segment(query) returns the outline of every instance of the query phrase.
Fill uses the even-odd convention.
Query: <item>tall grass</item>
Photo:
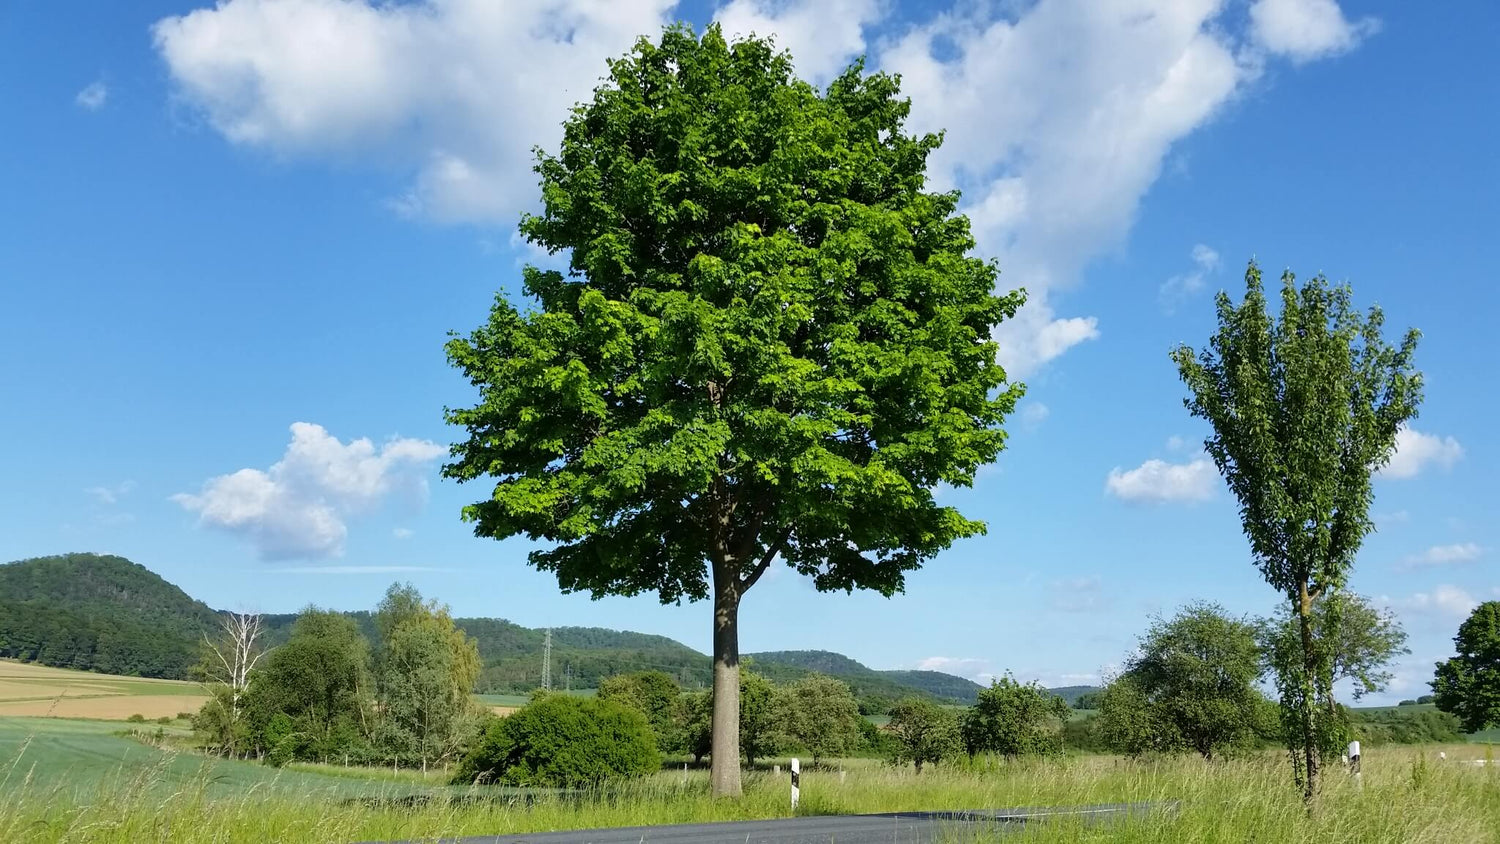
[[[831,770],[804,773],[801,814],[866,813],[1090,804],[1111,802],[1176,801],[1177,810],[1098,827],[1064,819],[1025,827],[1017,840],[1032,842],[1353,842],[1357,844],[1491,844],[1500,839],[1500,770],[1459,761],[1484,757],[1484,749],[1471,745],[1447,747],[1448,761],[1437,761],[1437,748],[1395,749],[1366,757],[1361,782],[1335,769],[1314,811],[1306,811],[1289,780],[1289,767],[1279,755],[1217,764],[1186,758],[1139,762],[1100,756],[1009,764],[933,767],[919,775],[865,760],[849,761],[845,776]],[[787,776],[747,772],[743,800],[711,799],[704,771],[668,771],[607,791],[579,796],[545,795],[532,799],[497,788],[425,788],[405,783],[374,783],[352,798],[346,782],[322,791],[278,789],[271,783],[229,792],[211,787],[210,776],[162,788],[163,762],[89,793],[27,781],[16,768],[0,789],[0,841],[76,842],[371,841],[789,816]],[[991,839],[993,830],[955,825],[946,835],[954,841]]]

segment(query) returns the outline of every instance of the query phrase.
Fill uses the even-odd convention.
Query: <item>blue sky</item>
[[[876,667],[934,667],[982,678],[1005,670],[1052,684],[1092,681],[1122,659],[1151,614],[1202,597],[1241,613],[1268,613],[1275,597],[1250,564],[1233,503],[1200,451],[1204,428],[1186,415],[1168,349],[1208,337],[1214,290],[1238,291],[1245,261],[1352,282],[1358,302],[1382,304],[1393,327],[1418,326],[1428,399],[1376,493],[1378,532],[1365,544],[1352,585],[1397,611],[1412,640],[1388,699],[1417,695],[1472,604],[1496,596],[1494,377],[1500,358],[1489,331],[1500,300],[1485,259],[1500,217],[1500,61],[1492,51],[1500,10],[1488,2],[1421,4],[1316,0],[886,3],[873,0],[494,4],[453,0],[375,6],[341,0],[229,0],[219,3],[10,3],[0,9],[5,151],[0,167],[0,439],[9,444],[0,485],[0,560],[82,550],[128,555],[216,607],[286,611],[308,604],[368,608],[393,579],[409,580],[462,615],[495,615],[533,626],[587,624],[664,633],[706,650],[709,608],[559,594],[554,580],[525,566],[526,542],[473,539],[458,508],[488,490],[441,481],[436,470],[450,440],[440,410],[473,398],[442,356],[446,332],[477,326],[497,289],[516,290],[520,264],[538,258],[512,238],[516,216],[536,202],[527,149],[555,145],[560,118],[633,38],[676,18],[777,35],[807,77],[823,81],[857,54],[904,75],[917,128],[948,130],[933,183],[961,188],[984,253],[1000,261],[1004,285],[1028,287],[1033,304],[1000,334],[1005,362],[1030,387],[1007,450],[973,487],[943,496],[989,524],[989,536],[960,543],[909,579],[905,596],[821,595],[787,569],[768,577],[745,599],[742,649],[836,649]]]

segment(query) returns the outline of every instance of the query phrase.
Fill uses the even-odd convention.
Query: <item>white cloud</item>
[[[1042,424],[1050,415],[1050,408],[1044,403],[1037,401],[1025,401],[1020,409],[1019,416],[1022,427],[1026,430],[1034,430]]]
[[[392,534],[395,539],[407,539],[412,537],[414,533],[411,529],[398,527],[398,528],[393,529]]]
[[[317,425],[298,421],[291,426],[292,440],[281,460],[265,471],[248,468],[208,480],[199,494],[175,494],[171,499],[199,515],[200,523],[248,537],[264,559],[323,558],[341,555],[347,533],[347,518],[373,509],[394,492],[425,492],[426,482],[420,471],[447,451],[442,446],[425,440],[392,439],[377,448],[369,439],[361,438],[344,444]]]
[[[1139,467],[1126,471],[1117,467],[1111,470],[1106,481],[1106,492],[1128,502],[1156,503],[1186,501],[1203,501],[1212,497],[1219,475],[1210,460],[1201,457],[1185,464],[1175,464],[1156,459],[1147,460]]]
[[[866,50],[864,28],[878,21],[884,12],[884,3],[877,0],[818,0],[814,2],[777,2],[773,0],[732,0],[715,13],[715,20],[720,23],[727,38],[752,35],[773,36],[777,48],[791,51],[798,75],[816,84],[824,84],[846,68],[850,61]]]
[[[1219,267],[1220,257],[1215,250],[1203,244],[1196,244],[1190,252],[1195,267],[1191,272],[1173,276],[1163,283],[1159,289],[1159,300],[1164,311],[1169,314],[1173,313],[1178,305],[1203,289],[1205,275],[1213,272]]]
[[[1168,451],[1179,452],[1186,450],[1190,447],[1189,441],[1179,435],[1170,435],[1166,442],[1166,447]]]
[[[1408,426],[1404,426],[1397,432],[1394,452],[1389,462],[1378,474],[1386,477],[1400,479],[1413,477],[1429,465],[1435,465],[1448,470],[1464,456],[1464,450],[1458,441],[1451,436],[1444,437],[1420,432]]]
[[[1450,585],[1439,585],[1429,592],[1419,592],[1405,599],[1385,602],[1403,610],[1419,614],[1439,616],[1445,618],[1464,618],[1478,605],[1478,601],[1466,591],[1458,587]]]
[[[75,103],[80,107],[93,112],[104,106],[108,97],[108,88],[103,81],[95,81],[79,91],[75,96]]]
[[[872,67],[899,73],[913,102],[912,129],[948,133],[930,165],[933,188],[962,188],[981,253],[998,259],[1005,287],[1027,287],[1029,304],[997,332],[1009,376],[1023,378],[1073,346],[1101,336],[1097,317],[1056,314],[1058,298],[1097,256],[1124,243],[1141,199],[1157,179],[1174,145],[1211,119],[1259,74],[1267,50],[1300,58],[1331,51],[1329,34],[1305,22],[1327,19],[1326,9],[1294,27],[1281,3],[1261,10],[1255,36],[1231,14],[1229,0],[1037,0],[1027,3],[959,2],[947,11],[897,15],[893,0],[732,0],[717,11],[728,32],[755,31],[790,47],[803,74],[823,81],[856,54],[870,53]],[[676,8],[675,0],[543,0],[533,3],[444,0],[387,3],[370,0],[222,0],[214,7],[163,19],[154,28],[155,43],[181,96],[230,141],[290,156],[361,157],[415,173],[410,188],[390,202],[403,213],[442,220],[509,223],[536,200],[531,147],[556,148],[560,122],[572,104],[589,96],[610,57],[622,54],[639,34],[654,35]]]
[[[1022,317],[1000,335],[1003,363],[1018,378],[1099,332],[1093,317],[1073,317],[1058,327],[1052,305],[1053,291],[1071,285],[1091,259],[1123,242],[1142,196],[1156,179],[1173,144],[1213,117],[1256,71],[1236,59],[1236,45],[1218,20],[1226,4],[1220,0],[1092,2],[1085,0],[1040,0],[1013,18],[995,17],[989,4],[964,4],[912,29],[880,52],[880,66],[903,73],[903,90],[913,98],[913,123],[920,129],[948,129],[946,144],[933,158],[937,184],[962,187],[981,248],[998,257],[1005,285],[1026,287],[1032,297]]]
[[[134,490],[136,483],[132,480],[128,480],[111,486],[96,486],[88,488],[84,491],[95,499],[102,505],[113,505]]]
[[[604,59],[624,53],[639,35],[659,31],[673,0],[549,0],[497,3],[490,0],[424,0],[402,4],[354,0],[222,0],[213,7],[162,19],[152,28],[155,42],[181,95],[230,141],[289,155],[359,156],[416,170],[414,185],[395,201],[411,213],[448,221],[508,221],[535,201],[532,146],[556,147],[568,108],[589,96],[606,69]]]
[[[977,658],[966,658],[939,656],[932,656],[921,660],[913,667],[917,670],[937,671],[976,680],[993,676],[993,670],[988,660]]]
[[[1298,63],[1341,53],[1352,49],[1365,37],[1379,30],[1379,21],[1373,17],[1350,23],[1335,0],[1255,0],[1249,11],[1253,41],[1259,46],[1273,53],[1286,55]]]
[[[1432,546],[1420,553],[1409,556],[1402,562],[1406,568],[1439,566],[1472,562],[1483,556],[1483,548],[1474,542]]]

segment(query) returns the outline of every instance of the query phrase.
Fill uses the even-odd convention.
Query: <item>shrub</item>
[[[144,723],[146,719],[143,714],[136,713],[129,716],[126,721],[130,723]]]
[[[606,781],[643,775],[660,768],[660,759],[649,722],[640,711],[611,700],[546,694],[506,718],[491,719],[462,762],[454,780],[458,782],[493,781],[512,785],[569,788],[596,786]]]

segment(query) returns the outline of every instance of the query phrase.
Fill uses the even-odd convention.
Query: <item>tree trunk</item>
[[[1300,720],[1303,727],[1303,749],[1305,765],[1304,800],[1310,803],[1316,794],[1320,759],[1315,722],[1318,712],[1316,693],[1318,686],[1317,668],[1310,615],[1312,600],[1307,584],[1303,582],[1300,586],[1299,599],[1297,608],[1303,654],[1304,685],[1301,703],[1303,709]]]
[[[715,797],[738,797],[742,794],[739,752],[740,724],[740,683],[737,620],[739,605],[738,582],[732,573],[715,571],[715,588],[713,647],[713,706],[711,720],[711,791]]]

